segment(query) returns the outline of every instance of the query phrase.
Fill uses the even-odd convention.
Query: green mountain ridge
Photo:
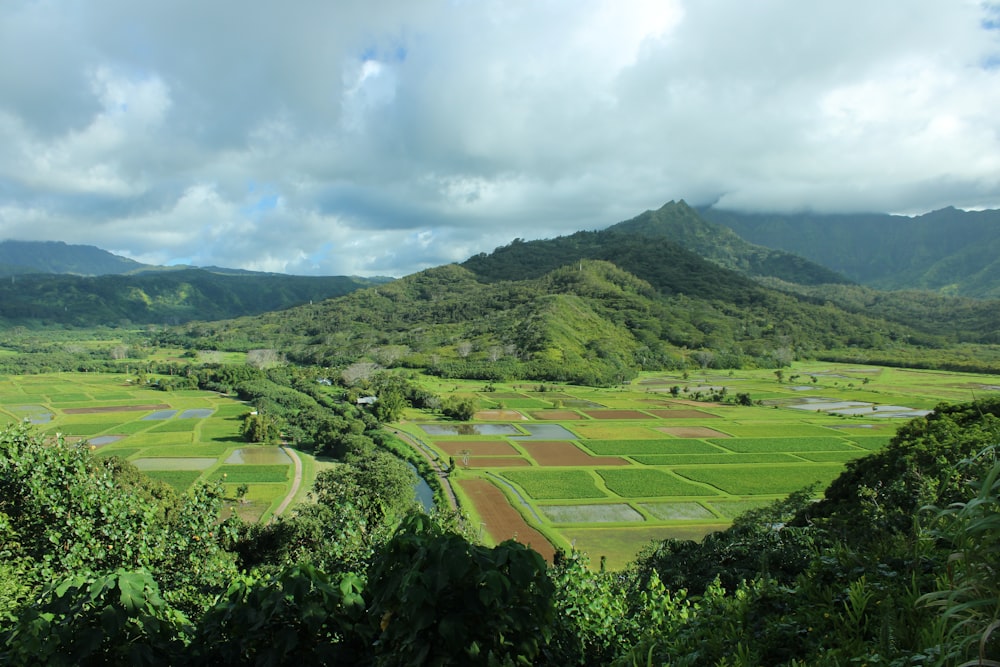
[[[166,271],[146,271],[134,274],[83,276],[59,274],[26,274],[5,277],[0,282],[0,323],[11,325],[44,326],[59,325],[81,327],[134,325],[139,324],[176,324],[193,320],[215,320],[284,309],[292,306],[341,295],[379,282],[375,280],[347,277],[314,277],[273,274],[225,274],[199,269],[177,269]]]
[[[964,211],[949,207],[914,217],[883,214],[743,213],[712,208],[699,209],[699,214],[711,222],[731,228],[741,237],[751,242],[797,254],[843,274],[853,281],[883,290],[918,289],[969,297],[996,299],[1000,294],[1000,210]]]
[[[654,243],[636,234],[613,231],[605,233],[583,232],[553,240],[514,243],[466,262],[422,271],[387,284],[308,306],[231,321],[189,325],[168,332],[173,344],[232,350],[276,348],[297,362],[333,365],[381,356],[379,350],[394,349],[393,363],[423,368],[448,376],[499,379],[511,377],[608,385],[633,376],[639,369],[680,368],[692,363],[722,367],[779,366],[800,355],[849,346],[870,349],[913,343],[944,344],[944,340],[906,324],[844,310],[831,303],[767,288],[738,273],[717,266],[668,241]],[[580,258],[591,253],[614,259]]]
[[[151,266],[120,256],[90,245],[73,245],[55,241],[32,241],[2,240],[0,244],[0,276],[31,273],[70,274],[86,276],[125,274],[155,268]]]

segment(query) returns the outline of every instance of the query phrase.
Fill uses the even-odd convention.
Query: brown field
[[[436,446],[450,455],[454,456],[458,456],[460,452],[466,450],[470,451],[472,456],[492,456],[519,455],[519,452],[514,449],[510,444],[504,441],[495,440],[491,441],[434,441]]]
[[[477,512],[482,519],[489,534],[497,543],[512,538],[535,549],[549,562],[553,561],[555,551],[551,543],[539,532],[528,525],[520,514],[509,503],[506,497],[498,488],[488,481],[480,479],[469,479],[456,482],[473,503]]]
[[[572,466],[629,465],[629,462],[622,458],[606,456],[602,457],[591,456],[569,441],[525,441],[520,444],[540,466]]]
[[[728,438],[732,436],[707,427],[693,426],[689,427],[666,427],[656,428],[655,430],[680,438]]]
[[[663,419],[694,419],[717,418],[717,416],[697,410],[679,409],[660,410],[658,409],[649,409],[649,413]]]
[[[519,421],[528,419],[523,414],[515,410],[508,410],[492,409],[479,411],[475,413],[475,419],[483,421]]]
[[[92,414],[122,412],[139,411],[148,411],[168,409],[172,407],[167,404],[155,404],[153,405],[113,406],[85,408],[69,408],[60,410],[65,414]]]
[[[585,410],[584,414],[594,419],[611,420],[617,419],[626,420],[636,420],[649,419],[649,415],[643,412],[632,410],[622,410],[609,409],[607,410]]]
[[[470,457],[468,466],[464,466],[460,461],[455,464],[462,467],[475,468],[516,467],[529,466],[530,462],[523,458],[519,457]]]
[[[533,418],[540,420],[578,420],[582,417],[577,412],[569,410],[550,409],[552,410],[548,410],[534,411],[530,413]]]

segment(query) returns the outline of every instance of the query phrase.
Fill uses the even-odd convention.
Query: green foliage
[[[442,401],[441,408],[442,414],[446,417],[458,421],[469,421],[473,419],[476,411],[476,403],[475,399],[468,397],[461,397],[451,396]]]
[[[457,534],[444,532],[425,516],[413,515],[402,524],[399,531],[375,563],[369,575],[370,604],[368,614],[372,624],[376,665],[413,665],[418,664],[459,665],[532,664],[549,639],[553,614],[553,583],[547,576],[545,562],[535,551],[509,540],[491,549],[473,545]]]
[[[277,418],[259,411],[255,411],[245,416],[240,429],[240,434],[247,442],[273,444],[277,443],[280,439],[281,421]]]
[[[954,406],[940,405],[926,417],[918,418],[901,427],[888,447],[863,458],[848,462],[845,471],[826,490],[823,500],[805,511],[796,522],[816,521],[838,534],[859,542],[870,544],[897,534],[913,536],[915,529],[914,520],[923,506],[945,507],[954,502],[963,502],[970,471],[955,464],[1000,441],[1000,399],[993,398]]]
[[[949,653],[958,659],[969,659],[968,664],[1000,664],[1000,553],[1000,460],[997,456],[998,448],[994,446],[959,464],[974,476],[969,485],[974,494],[968,501],[956,502],[935,512],[933,535],[944,542],[951,551],[947,576],[940,578],[938,590],[921,597],[922,602],[941,611],[949,626]]]
[[[319,503],[336,508],[341,508],[349,505],[357,508],[368,524],[377,525],[386,521],[398,520],[413,508],[416,475],[407,464],[385,451],[377,450],[370,455],[319,473],[314,484],[313,493]]]
[[[110,571],[121,568],[155,571],[164,595],[181,606],[197,605],[231,574],[232,558],[221,551],[217,540],[220,529],[216,524],[221,500],[221,488],[201,487],[189,496],[177,497],[168,486],[152,482],[119,458],[94,459],[87,448],[58,442],[47,443],[27,429],[16,427],[0,432],[0,521],[7,536],[4,549],[12,558],[32,564],[24,585],[33,586],[58,579],[69,573]]]
[[[271,578],[259,580],[243,579],[235,581],[200,623],[198,636],[187,653],[191,662],[201,664],[312,665],[341,663],[358,665],[366,648],[359,643],[358,626],[364,621],[365,603],[361,595],[363,583],[357,576],[348,574],[335,580],[308,565],[297,565],[286,568]]]
[[[104,575],[70,575],[45,589],[38,602],[24,609],[6,639],[5,648],[0,654],[5,664],[20,665],[157,665],[175,663],[184,645],[183,637],[193,629],[187,618],[169,606],[161,596],[156,583],[147,572],[119,569]]]

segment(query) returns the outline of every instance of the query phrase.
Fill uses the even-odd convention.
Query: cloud
[[[0,59],[25,65],[0,70],[0,237],[90,243],[148,262],[209,264],[296,273],[401,275],[489,250],[517,238],[538,238],[607,226],[672,199],[756,210],[922,211],[943,206],[1000,207],[1000,119],[1000,46],[994,6],[966,0],[920,0],[904,3],[695,0],[394,1],[332,3],[308,0],[284,6],[186,0],[154,4],[101,0],[83,5],[17,0],[0,5]]]

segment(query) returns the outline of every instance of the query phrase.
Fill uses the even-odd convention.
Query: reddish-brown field
[[[649,415],[643,412],[632,410],[619,410],[609,409],[607,410],[587,410],[583,412],[591,418],[605,420],[634,420],[649,419]]]
[[[707,427],[692,426],[690,427],[662,427],[655,430],[680,438],[728,438],[732,436]]]
[[[84,408],[69,408],[60,410],[65,414],[92,414],[122,412],[141,411],[150,411],[168,409],[172,406],[165,404],[156,404],[154,405],[111,406],[102,407]]]
[[[469,457],[469,468],[518,467],[529,466],[530,462],[523,458],[519,457],[477,457]],[[466,467],[460,460],[455,464],[462,467]]]
[[[627,460],[617,457],[598,457],[589,455],[570,442],[564,441],[525,441],[520,444],[540,466],[609,466],[630,465]]]
[[[471,456],[494,456],[517,455],[521,454],[505,441],[494,440],[492,441],[435,441],[435,445],[450,455],[457,456],[463,451],[468,450]]]
[[[527,524],[519,513],[512,507],[502,492],[489,481],[478,479],[469,479],[456,482],[473,503],[477,512],[484,522],[486,530],[496,543],[512,538],[535,549],[549,562],[553,561],[555,551],[551,543],[539,532]]]
[[[679,409],[672,409],[666,410],[652,409],[648,412],[657,417],[667,419],[694,419],[717,418],[717,416],[697,410]]]
[[[543,420],[578,420],[582,417],[577,412],[569,410],[563,410],[553,409],[551,410],[547,410],[535,411],[530,413],[534,419]]]

